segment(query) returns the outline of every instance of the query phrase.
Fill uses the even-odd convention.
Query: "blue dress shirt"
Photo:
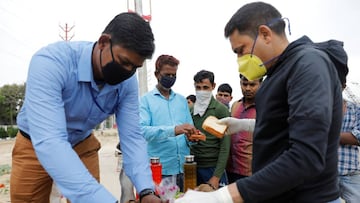
[[[187,123],[192,125],[193,123],[188,106],[187,101],[183,96],[172,91],[170,93],[169,99],[165,98],[156,88],[149,92],[142,97],[140,101],[140,112],[142,131],[143,129],[143,135],[148,142],[148,153],[149,157],[155,156],[160,157],[160,161],[162,165],[162,175],[173,175],[183,173],[183,164],[185,160],[184,156],[190,154],[188,143],[185,134],[175,136],[175,126]]]
[[[120,84],[112,86],[106,84],[100,91],[94,81],[92,69],[92,50],[95,43],[89,42],[57,42],[41,49],[33,56],[30,63],[26,87],[25,102],[18,115],[17,122],[19,128],[30,135],[37,157],[43,166],[56,183],[63,194],[73,202],[85,202],[89,203],[108,202],[114,203],[117,199],[93,178],[81,161],[72,147],[86,138],[91,133],[95,126],[115,112],[122,148],[125,170],[138,191],[154,187],[151,176],[146,147],[146,140],[142,137],[139,122],[139,108],[138,83],[135,75]]]

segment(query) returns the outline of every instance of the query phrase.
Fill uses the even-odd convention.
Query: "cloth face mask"
[[[103,67],[102,68],[102,72],[104,79],[104,81],[110,85],[116,85],[131,77],[136,71],[136,68],[132,68],[132,70],[128,70],[121,64],[115,61],[114,58],[112,50],[112,43],[110,40],[110,48],[112,59],[112,61],[108,63]],[[102,67],[102,61],[101,57],[102,55],[102,51],[101,49],[100,58],[100,64]]]
[[[208,91],[198,90],[200,91],[196,91],[196,101],[194,105],[194,115],[198,114],[202,117],[207,109],[212,97],[212,91]]]
[[[170,89],[174,84],[176,80],[176,77],[172,77],[165,75],[161,75],[160,81],[159,81],[162,86],[168,89]]]

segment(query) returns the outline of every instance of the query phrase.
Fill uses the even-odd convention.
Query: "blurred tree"
[[[24,100],[25,90],[25,84],[20,85],[16,84],[11,84],[13,85],[4,85],[4,86],[0,88],[0,125],[14,125],[16,122],[16,117],[22,105]]]

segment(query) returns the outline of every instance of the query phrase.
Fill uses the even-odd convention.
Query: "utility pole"
[[[139,93],[140,97],[145,94],[148,90],[147,83],[147,69],[146,60],[141,68],[137,69],[138,74],[139,86]],[[142,5],[142,0],[134,0],[135,5],[135,12],[141,16],[143,16]]]
[[[60,33],[59,36],[65,41],[70,41],[74,36],[74,35],[73,33],[69,39],[69,33],[75,26],[74,24],[73,26],[69,28],[67,23],[65,23],[65,27],[62,27],[60,24],[59,26],[62,30],[63,32],[64,30],[65,36],[62,36]]]

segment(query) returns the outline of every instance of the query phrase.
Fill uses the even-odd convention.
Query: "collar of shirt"
[[[165,99],[165,98],[157,88],[155,86],[154,90],[152,90],[153,95],[158,95]],[[176,93],[174,91],[170,90],[169,100],[171,100],[175,97]]]
[[[84,48],[79,59],[78,65],[79,63],[78,70],[78,81],[87,82],[94,82],[93,76],[92,63],[92,52],[94,45],[95,44],[89,43],[86,48]]]
[[[90,82],[91,84],[92,89],[97,91],[98,92],[100,91],[94,79],[93,75],[92,62],[92,58],[93,48],[95,45],[95,43],[89,43],[83,50],[79,58],[78,67],[78,81],[81,82]],[[119,87],[122,83],[117,84],[119,85],[109,85],[105,84],[104,88],[101,91],[101,93],[95,94],[95,96],[100,95],[105,95],[119,88]],[[136,77],[135,74],[130,78],[135,77]]]

